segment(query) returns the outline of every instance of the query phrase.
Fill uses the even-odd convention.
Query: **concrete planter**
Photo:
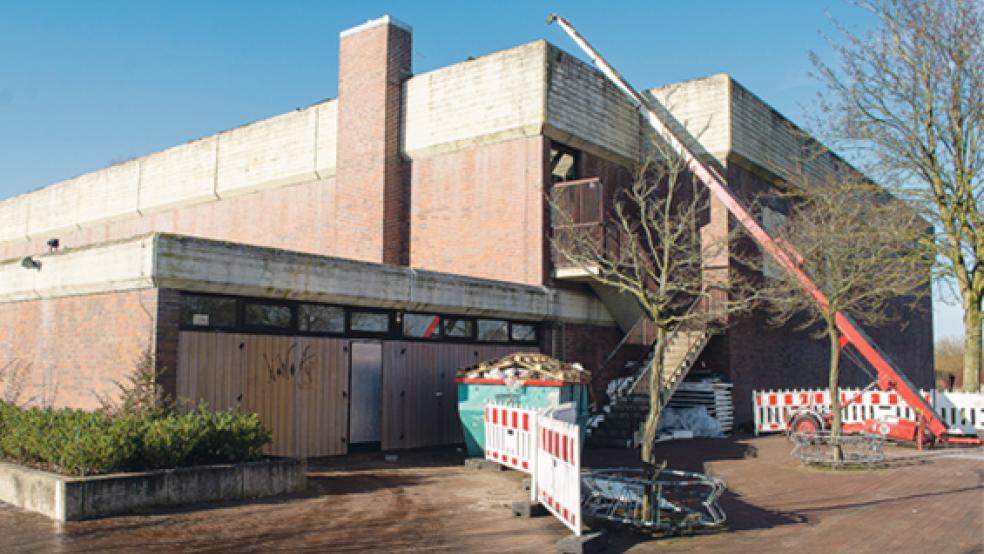
[[[72,521],[118,515],[173,505],[251,498],[303,491],[306,485],[306,462],[285,458],[273,458],[240,464],[201,466],[136,473],[126,473],[85,477],[71,477],[32,469],[10,463],[0,463],[0,500],[26,510],[38,512],[58,521]]]

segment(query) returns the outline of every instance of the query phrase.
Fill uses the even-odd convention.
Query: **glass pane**
[[[181,314],[181,323],[184,325],[206,327],[234,327],[236,323],[236,300],[230,298],[184,295],[182,299]]]
[[[389,314],[385,313],[363,312],[352,312],[351,317],[351,330],[356,331],[383,333],[389,331]]]
[[[512,340],[516,341],[531,342],[536,340],[536,329],[535,325],[514,323],[512,326]]]
[[[478,341],[501,342],[508,341],[508,322],[500,320],[478,320]]]
[[[344,333],[344,309],[339,307],[315,305],[309,305],[305,304],[300,306],[298,318],[299,331],[308,332],[333,333]]]
[[[449,337],[471,337],[473,334],[473,321],[471,320],[450,318],[445,318],[445,334]]]
[[[440,321],[440,317],[433,314],[412,314],[408,313],[403,315],[403,334],[408,337],[427,338],[435,338],[441,336]]]
[[[290,307],[282,305],[260,304],[255,304],[247,303],[244,310],[245,324],[251,326],[256,326],[280,328],[289,328],[291,325],[291,311]]]

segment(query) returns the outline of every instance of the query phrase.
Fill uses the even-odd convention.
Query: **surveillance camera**
[[[47,246],[52,250],[57,250],[60,246],[60,240],[57,238],[52,238],[47,241]]]
[[[40,261],[36,260],[29,256],[23,258],[21,262],[21,266],[26,269],[34,269],[40,271],[42,264]]]

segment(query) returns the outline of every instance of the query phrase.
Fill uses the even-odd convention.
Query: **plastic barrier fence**
[[[566,407],[548,409],[537,416],[538,433],[536,470],[534,476],[536,499],[567,526],[577,536],[581,536],[581,506],[580,433],[579,426],[562,420],[567,418]],[[574,409],[569,409],[572,417]]]
[[[825,389],[794,389],[782,390],[753,391],[753,408],[755,433],[781,432],[786,431],[790,413],[802,408],[814,408],[827,413],[830,409],[829,391]],[[920,394],[931,404],[953,432],[974,433],[978,430],[984,430],[984,395],[977,393],[952,393],[921,390]],[[843,406],[860,394],[862,398],[843,409],[842,418],[845,423],[858,423],[866,419],[880,419],[887,416],[915,420],[915,413],[897,393],[877,390],[866,391],[862,393],[862,389],[840,389],[840,399]]]
[[[490,402],[485,407],[485,458],[508,467],[533,475],[535,462],[537,413],[535,409],[523,408],[515,405]]]

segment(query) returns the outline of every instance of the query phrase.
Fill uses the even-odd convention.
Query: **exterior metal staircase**
[[[649,410],[649,382],[653,364],[653,348],[649,352],[644,360],[628,365],[627,369],[634,370],[632,376],[617,380],[610,389],[610,403],[602,409],[604,413],[591,420],[588,430],[588,446],[618,448],[637,446],[639,433],[646,420]],[[693,329],[676,329],[669,336],[664,358],[660,405],[665,407],[713,335],[713,331],[708,325]]]

